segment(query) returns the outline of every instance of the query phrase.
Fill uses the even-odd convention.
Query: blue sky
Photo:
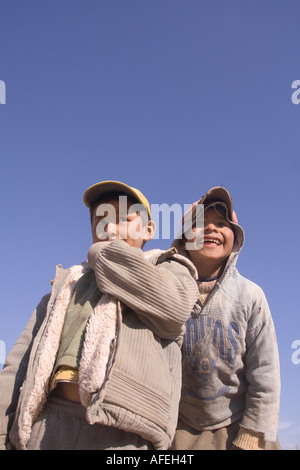
[[[238,262],[240,273],[261,285],[267,295],[277,332],[281,365],[282,389],[279,434],[283,448],[294,449],[300,445],[300,409],[299,405],[300,365],[292,362],[292,343],[300,338],[299,301],[299,251],[296,245],[300,229],[299,208],[300,159],[299,154],[300,106],[292,103],[292,83],[300,78],[300,31],[299,26],[300,4],[298,0],[187,0],[26,0],[2,0],[0,10],[0,79],[6,84],[6,105],[0,105],[0,174],[1,252],[1,316],[0,339],[9,351],[42,295],[49,291],[57,263],[66,267],[84,260],[91,242],[88,211],[81,201],[85,188],[98,181],[110,179],[123,181],[142,190],[152,204],[188,204],[200,198],[209,187],[223,185],[231,192],[239,221],[246,233],[246,243]],[[149,243],[148,248],[167,248],[170,240],[157,239]]]

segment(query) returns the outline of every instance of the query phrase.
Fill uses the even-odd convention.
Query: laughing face
[[[204,214],[204,240],[202,248],[199,250],[193,250],[189,251],[190,258],[197,268],[199,277],[212,277],[217,275],[232,251],[234,243],[234,233],[230,223],[226,219],[221,212],[217,211],[213,208],[208,208]]]

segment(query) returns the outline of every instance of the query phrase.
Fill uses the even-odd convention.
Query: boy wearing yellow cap
[[[144,243],[152,237],[154,228],[151,219],[150,204],[141,192],[120,182],[106,181],[90,187],[84,194],[84,202],[90,208],[93,242],[88,254],[88,262],[65,270],[58,265],[51,292],[42,299],[24,331],[8,356],[0,378],[0,448],[43,450],[60,449],[74,450],[133,449],[168,449],[173,441],[177,419],[181,385],[181,356],[180,347],[186,319],[198,296],[197,285],[192,276],[195,272],[192,264],[173,249],[163,252],[157,249],[146,253],[142,250]]]
[[[279,410],[280,382],[277,342],[272,319],[264,293],[260,287],[240,275],[236,268],[237,259],[244,242],[244,232],[238,223],[229,192],[224,187],[216,187],[211,189],[189,209],[189,216],[194,222],[197,210],[204,211],[204,229],[192,228],[191,244],[198,237],[198,249],[188,248],[185,239],[174,240],[173,245],[177,247],[179,252],[192,261],[197,269],[199,294],[199,298],[187,322],[182,352],[183,356],[183,382],[179,421],[174,443],[174,449],[212,450],[239,449],[251,450],[276,449],[280,447],[276,438]]]

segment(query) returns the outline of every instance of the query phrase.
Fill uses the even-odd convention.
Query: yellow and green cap
[[[146,197],[137,189],[129,186],[121,182],[108,180],[108,181],[99,182],[89,187],[85,192],[83,196],[83,200],[86,206],[90,208],[99,200],[101,196],[107,193],[112,192],[118,192],[126,194],[134,198],[140,203],[146,207],[149,216],[151,219],[151,212],[150,205]]]

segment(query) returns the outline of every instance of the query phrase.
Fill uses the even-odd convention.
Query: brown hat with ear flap
[[[177,236],[177,240],[175,239],[172,245],[179,249],[178,247],[180,246],[179,239],[182,238],[183,233],[190,228],[198,215],[196,209],[198,204],[204,204],[204,211],[210,207],[215,207],[218,205],[222,206],[226,212],[226,218],[231,224],[235,234],[235,237],[237,241],[239,246],[242,246],[244,239],[244,232],[242,228],[238,223],[237,215],[233,209],[233,202],[230,194],[228,190],[221,186],[217,186],[210,189],[198,200],[194,202],[185,214],[182,220],[182,230]],[[184,225],[188,226],[184,229]]]
[[[228,190],[220,186],[210,188],[204,195],[197,203],[204,205],[204,210],[210,207],[214,207],[218,204],[226,208],[226,218],[231,224],[236,236],[240,243],[243,243],[244,237],[244,232],[242,228],[238,223],[238,219],[236,214],[233,208],[233,203],[232,198]]]
[[[204,204],[205,209],[216,204],[217,203],[221,203],[225,204],[227,208],[227,212],[228,220],[234,224],[238,224],[238,220],[235,212],[233,209],[233,204],[231,196],[229,192],[223,187],[214,187],[207,191],[203,197],[196,203]]]

